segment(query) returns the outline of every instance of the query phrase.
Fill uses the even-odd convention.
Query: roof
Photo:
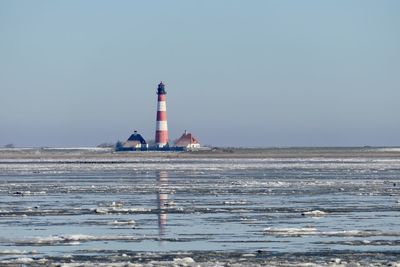
[[[146,142],[144,138],[139,134],[135,131],[134,134],[133,134],[129,137],[127,141],[136,141],[141,143],[142,144],[146,144]]]
[[[199,144],[198,140],[190,133],[185,132],[179,139],[175,141],[175,145],[179,147],[183,146],[184,147],[191,144]]]
[[[164,86],[163,82],[160,82],[160,84],[158,84],[157,94],[166,94],[165,88],[165,84]]]

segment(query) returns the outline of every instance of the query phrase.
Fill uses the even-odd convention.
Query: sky
[[[352,0],[323,1],[317,0],[292,1],[242,0],[180,0],[160,1],[46,0],[40,1],[0,0],[0,147],[10,143],[20,147],[66,147],[95,146],[101,143],[127,139],[134,130],[138,130],[147,139],[154,139],[156,111],[156,87],[161,80],[166,84],[169,132],[172,141],[186,130],[192,132],[203,145],[254,147],[301,146],[400,146],[400,15],[400,1]]]

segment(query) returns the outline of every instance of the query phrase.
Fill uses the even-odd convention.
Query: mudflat
[[[40,148],[8,149],[0,149],[0,160],[11,159],[41,159],[43,160],[68,159],[72,158],[76,160],[94,160],[99,158],[111,160],[142,158],[295,158],[299,157],[304,158],[322,157],[327,158],[352,158],[356,157],[367,158],[400,158],[400,147],[304,147],[296,147],[294,148],[212,148],[205,150],[179,152],[157,151],[116,152],[112,149],[106,148]]]

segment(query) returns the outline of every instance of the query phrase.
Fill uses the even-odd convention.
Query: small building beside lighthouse
[[[123,150],[146,150],[148,149],[148,145],[144,138],[139,134],[138,135],[137,131],[134,131],[134,132],[123,145]]]
[[[198,140],[190,133],[185,130],[185,131],[181,137],[175,141],[175,146],[178,148],[185,150],[194,150],[200,148],[200,144]]]

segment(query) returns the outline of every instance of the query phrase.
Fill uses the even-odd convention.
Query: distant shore
[[[156,151],[136,152],[116,152],[110,148],[16,148],[8,149],[4,148],[0,149],[0,160],[22,159],[43,160],[58,160],[66,159],[91,160],[100,159],[111,160],[143,158],[245,158],[315,158],[355,158],[359,157],[364,158],[400,158],[400,147],[330,147],[326,148],[322,147],[297,147],[293,148],[214,148],[210,150],[191,151],[183,152]]]

